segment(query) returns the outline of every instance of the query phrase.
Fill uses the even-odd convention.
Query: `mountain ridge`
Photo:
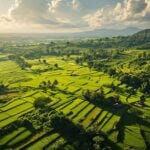
[[[142,29],[133,27],[127,27],[129,28],[119,29],[104,29],[106,28],[100,29],[96,29],[92,31],[81,32],[79,33],[74,33],[75,36],[80,36],[91,37],[95,38],[93,37],[98,37],[100,38],[105,37],[109,37],[124,36],[128,36],[136,33],[140,31],[142,31]]]

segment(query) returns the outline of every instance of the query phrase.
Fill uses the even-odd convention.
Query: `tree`
[[[57,63],[53,65],[55,66],[53,67],[58,68],[58,64]]]
[[[7,92],[8,88],[8,86],[7,86],[2,83],[0,83],[0,94],[5,94]]]
[[[94,143],[93,146],[95,150],[101,150],[101,146],[102,142],[104,142],[105,139],[101,136],[94,136],[96,137],[92,137],[94,138],[92,139]]]
[[[145,96],[143,95],[141,96],[140,97],[139,103],[142,105],[144,105],[145,100]]]
[[[94,65],[93,61],[88,61],[87,64],[88,62],[88,67],[91,69],[93,66]]]
[[[111,69],[107,69],[109,70],[107,71],[110,76],[114,76],[116,73],[116,69],[110,68]]]
[[[94,91],[86,90],[82,92],[82,95],[84,99],[89,101],[95,104],[95,105],[99,105],[99,104],[103,103],[103,102],[105,98],[103,88],[101,87],[98,91]]]
[[[58,86],[58,81],[56,80],[55,79],[51,86],[52,89],[56,88],[57,84]]]
[[[44,81],[43,81],[39,84],[39,88],[41,88],[45,93],[48,89],[52,89],[56,88],[57,84],[58,86],[58,81],[56,80],[54,80],[52,84],[50,80],[46,81],[48,82]]]
[[[42,108],[46,107],[46,104],[52,101],[51,100],[49,97],[41,97],[37,98],[34,102],[34,107],[38,108]]]
[[[115,94],[115,95],[108,97],[106,102],[107,104],[113,106],[111,105],[121,104],[120,98],[119,95]]]
[[[42,81],[39,85],[39,89],[40,87],[45,93],[47,90],[47,82],[46,81]]]
[[[43,63],[46,64],[47,64],[47,62],[44,58]]]
[[[82,95],[84,99],[89,100],[91,99],[91,91],[90,90],[86,90],[82,92]]]
[[[48,88],[52,87],[51,86],[51,82],[52,81],[48,80],[47,85]]]

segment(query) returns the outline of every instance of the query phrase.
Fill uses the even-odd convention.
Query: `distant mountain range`
[[[142,29],[131,27],[123,29],[98,29],[91,31],[82,32],[74,33],[5,33],[1,34],[0,32],[0,40],[5,41],[3,40],[10,41],[42,41],[49,40],[47,41],[56,40],[68,40],[84,38],[100,38],[109,37],[126,36],[130,36],[140,31],[142,31]]]
[[[132,35],[142,30],[142,29],[131,27],[123,29],[98,29],[91,31],[76,33],[71,34],[76,37],[112,37],[123,36],[127,36]]]

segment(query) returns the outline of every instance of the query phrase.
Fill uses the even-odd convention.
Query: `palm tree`
[[[55,81],[53,82],[51,88],[52,86],[52,89],[56,88],[57,84],[58,86],[58,81],[57,80],[53,80]]]

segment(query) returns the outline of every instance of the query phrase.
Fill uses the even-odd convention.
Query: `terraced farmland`
[[[150,98],[146,95],[145,106],[142,107],[136,103],[143,94],[140,90],[131,95],[130,93],[131,86],[128,86],[120,81],[119,78],[110,75],[104,71],[99,71],[93,68],[88,67],[87,63],[81,64],[74,63],[76,56],[71,56],[67,59],[61,56],[43,56],[39,59],[26,59],[24,60],[32,66],[29,68],[22,69],[12,60],[0,61],[0,79],[4,84],[8,84],[7,93],[0,93],[0,101],[4,100],[5,101],[0,103],[0,149],[27,149],[31,150],[54,149],[77,149],[81,146],[86,148],[86,144],[78,139],[78,135],[74,134],[74,138],[70,138],[68,134],[70,130],[67,126],[65,131],[56,126],[52,126],[51,116],[60,113],[66,116],[65,121],[70,121],[69,123],[73,126],[71,129],[79,130],[83,129],[83,135],[88,134],[92,131],[97,135],[100,131],[100,135],[105,139],[102,145],[107,147],[108,146],[113,147],[113,149],[145,149],[149,144],[149,135],[150,131],[148,126],[149,124],[148,120],[142,121],[142,117],[148,118],[150,105],[149,104]],[[102,104],[91,100],[94,97],[101,101],[102,98],[96,97],[93,95],[100,90],[104,95],[105,99]],[[117,97],[116,95],[119,95],[119,102],[115,103],[117,106],[106,105],[105,103],[109,102],[110,98]],[[91,99],[85,98],[82,93],[88,89],[91,94]],[[135,114],[139,114],[139,116],[135,119]],[[56,117],[58,123],[61,119]],[[39,100],[39,104],[35,104],[37,100]],[[88,140],[95,140],[90,138]],[[45,102],[40,101],[41,99]]]

